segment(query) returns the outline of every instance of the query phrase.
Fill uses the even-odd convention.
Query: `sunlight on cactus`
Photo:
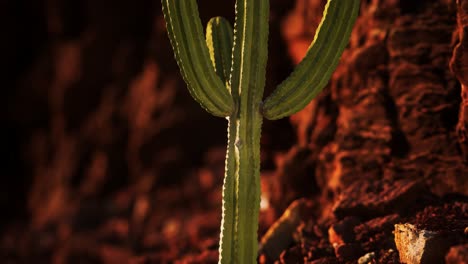
[[[162,0],[163,10],[169,37],[182,75],[192,96],[202,107],[215,116],[226,117],[228,121],[228,140],[225,176],[223,190],[223,213],[221,227],[219,255],[219,263],[256,263],[258,244],[257,232],[260,203],[260,140],[262,120],[264,117],[271,120],[282,118],[295,113],[303,108],[325,87],[337,65],[343,51],[347,44],[359,10],[360,0],[328,0],[321,23],[305,57],[287,79],[279,85],[269,97],[262,101],[265,82],[268,42],[269,0],[237,0],[236,5],[236,18],[234,30],[225,19],[217,17],[210,20],[204,36],[196,0]]]

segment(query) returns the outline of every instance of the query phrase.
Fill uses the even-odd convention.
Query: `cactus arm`
[[[230,24],[227,20],[222,17],[213,17],[208,23],[206,31],[206,40],[210,55],[210,57],[216,72],[222,81],[226,84],[228,84],[231,69],[233,38],[233,30]]]
[[[234,250],[231,257],[226,259],[221,252],[220,263],[256,263],[258,244],[257,233],[260,202],[260,138],[262,119],[260,108],[264,87],[268,45],[268,24],[269,0],[236,0],[236,18],[234,34],[234,42],[232,68],[230,83],[233,94],[239,94],[240,98],[238,106],[238,112],[229,120],[236,130],[236,138],[234,146],[235,159],[238,165],[236,172],[237,184],[236,188],[237,206],[235,219],[236,225],[235,232]]]
[[[360,0],[328,0],[321,23],[318,28],[314,39],[305,57],[299,64],[290,76],[276,88],[276,89],[265,101],[263,109],[263,114],[265,118],[272,120],[281,118],[296,113],[307,105],[323,88],[328,82],[333,72],[337,66],[342,53],[347,44],[359,10]]]
[[[221,263],[229,263],[230,259],[234,259],[233,255],[235,252],[237,237],[236,226],[237,204],[236,190],[237,184],[236,169],[239,165],[235,155],[235,145],[237,134],[237,128],[236,123],[231,121],[236,119],[236,113],[233,113],[228,119],[228,137],[223,190],[222,215],[220,238],[220,253],[219,258]],[[220,17],[214,17],[208,23],[206,33],[206,40],[212,62],[218,76],[225,82],[228,87],[229,78],[231,67],[231,60],[233,41],[233,30],[228,21]],[[238,105],[239,99],[239,93],[232,94],[235,105]]]
[[[204,37],[203,30],[199,16],[197,4],[195,0],[185,0],[181,1],[169,0],[162,0],[163,11],[167,26],[167,30],[173,47],[176,59],[181,70],[181,74],[186,82],[190,92],[193,97],[202,107],[215,116],[220,116],[224,117],[230,115],[234,110],[234,104],[231,96],[221,80],[213,69]]]

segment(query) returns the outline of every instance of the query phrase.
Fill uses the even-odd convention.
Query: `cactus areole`
[[[263,94],[265,83],[268,43],[269,0],[237,0],[235,8],[236,16],[234,30],[226,20],[220,17],[209,20],[205,35],[200,19],[196,0],[161,0],[168,33],[181,73],[193,98],[207,111],[215,116],[226,117],[228,121],[228,141],[223,192],[223,200],[219,255],[219,263],[236,263],[245,264],[256,263],[258,246],[257,230],[260,201],[260,141],[262,118],[273,120],[288,116],[304,108],[326,85],[337,65],[343,51],[347,44],[359,10],[360,0],[328,0],[323,17],[314,39],[305,56],[289,77],[278,86],[270,96],[263,100]]]

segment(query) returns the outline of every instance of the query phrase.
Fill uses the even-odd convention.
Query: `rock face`
[[[468,1],[464,0],[457,0],[457,7],[458,13],[457,17],[458,27],[458,42],[454,50],[452,59],[450,65],[453,72],[457,77],[461,84],[461,93],[462,101],[460,107],[459,120],[457,126],[457,131],[459,142],[465,159],[468,163]]]
[[[460,245],[452,247],[449,251],[445,258],[445,263],[448,264],[467,264],[468,262],[468,244],[462,244],[464,245]]]
[[[395,227],[395,243],[399,253],[401,263],[412,264],[428,264],[432,263],[437,264],[443,264],[446,252],[449,247],[449,243],[445,237],[439,233],[435,231],[421,230],[410,224],[397,224]]]
[[[362,10],[353,34],[351,42],[326,92],[321,95],[304,110],[291,118],[298,129],[298,137],[303,145],[308,145],[318,161],[315,168],[315,178],[320,188],[339,194],[346,188],[360,179],[375,180],[384,178],[392,180],[404,178],[426,181],[433,192],[441,195],[453,192],[467,194],[468,187],[466,177],[468,170],[464,160],[456,131],[460,101],[460,83],[448,66],[456,43],[460,43],[457,36],[462,31],[456,20],[457,14],[462,15],[465,1],[458,1],[458,9],[454,1],[384,1],[375,1],[362,2]],[[314,1],[310,1],[308,12],[312,13],[309,23],[313,24],[320,14]],[[298,53],[296,44],[290,44],[291,53]]]
[[[297,131],[298,144],[293,149],[310,149],[308,157],[284,154],[277,164],[282,175],[287,175],[292,179],[312,177],[316,181],[310,184],[311,194],[319,200],[317,215],[313,222],[329,231],[328,238],[308,236],[310,248],[299,242],[291,248],[301,247],[302,252],[290,251],[289,257],[296,255],[296,260],[321,261],[356,261],[360,258],[346,253],[357,244],[355,251],[363,250],[362,255],[374,253],[376,263],[443,263],[450,244],[465,244],[468,238],[460,236],[468,219],[465,200],[468,195],[467,130],[466,81],[468,77],[466,56],[467,14],[468,0],[449,1],[443,0],[426,1],[373,0],[362,1],[361,10],[351,41],[327,89],[304,110],[290,118]],[[305,43],[313,39],[314,31],[302,25],[317,25],[325,1],[308,0],[297,3],[283,27],[291,57],[297,63],[308,47]],[[303,193],[303,185],[286,183],[283,177],[276,179],[286,193]],[[342,223],[352,216],[361,222],[353,229]],[[314,254],[327,243],[335,249],[333,253]],[[307,170],[291,170],[282,164],[297,164],[309,166]],[[284,208],[283,201],[271,205]],[[394,235],[394,224],[407,223],[400,225]],[[298,197],[287,197],[289,202]],[[345,232],[339,229],[346,226]]]
[[[345,216],[354,215],[362,217],[375,216],[383,215],[405,210],[406,208],[414,205],[415,201],[427,194],[427,190],[423,183],[419,181],[409,180],[408,179],[395,181],[376,181],[372,182],[366,181],[358,181],[350,185],[341,192],[334,206],[333,211],[336,217],[341,218]]]
[[[260,254],[264,254],[266,259],[273,260],[278,259],[283,250],[289,246],[294,241],[293,234],[301,222],[302,219],[308,216],[307,211],[311,211],[312,207],[311,202],[304,199],[300,199],[295,201],[288,207],[280,218],[269,229],[260,241],[259,252]]]

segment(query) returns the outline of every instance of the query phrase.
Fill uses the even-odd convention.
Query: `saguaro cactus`
[[[200,105],[213,115],[228,118],[228,141],[225,176],[223,190],[223,203],[219,255],[219,263],[256,263],[258,244],[257,235],[260,200],[260,136],[263,117],[273,120],[290,115],[302,109],[322,90],[329,80],[347,43],[359,9],[360,0],[328,0],[321,23],[306,56],[289,77],[263,102],[262,100],[265,83],[265,71],[267,59],[269,0],[237,0],[235,27],[234,31],[225,19],[218,17],[210,20],[204,37],[196,0],[162,0],[162,4],[168,32],[179,67],[191,94]]]

